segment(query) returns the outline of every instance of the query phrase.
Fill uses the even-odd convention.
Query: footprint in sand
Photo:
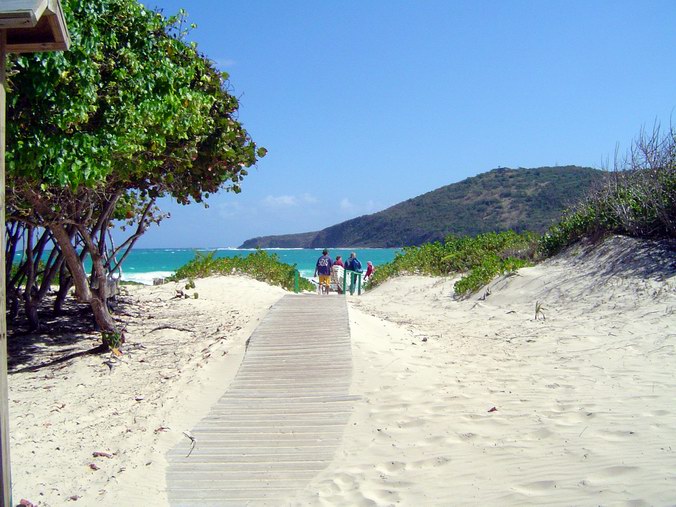
[[[402,429],[415,428],[420,428],[426,424],[425,420],[421,418],[412,418],[414,419],[403,420],[397,421],[398,427]]]
[[[638,472],[640,467],[619,465],[604,468],[597,472],[590,474],[588,480],[592,483],[601,483],[606,482],[609,480],[616,480],[617,477]]]
[[[350,485],[354,483],[354,477],[348,474],[344,473],[338,473],[333,476],[333,482],[337,485],[343,490],[345,486]]]
[[[518,492],[523,494],[529,496],[545,493],[551,491],[557,487],[557,482],[550,480],[544,480],[540,481],[536,481],[517,486],[514,489]]]
[[[438,457],[415,461],[410,464],[410,468],[416,470],[421,470],[439,467],[444,465],[450,462],[451,460],[450,458],[443,456],[438,456]]]
[[[400,502],[400,497],[398,493],[394,491],[390,490],[381,489],[368,493],[369,499],[373,499],[376,503],[376,505],[394,505]]]
[[[387,462],[383,464],[376,466],[376,470],[381,473],[388,474],[399,472],[406,470],[406,463],[397,461],[393,461],[391,462]]]
[[[622,442],[636,434],[635,432],[630,430],[622,430],[614,431],[604,430],[600,430],[596,432],[598,436],[610,442]]]

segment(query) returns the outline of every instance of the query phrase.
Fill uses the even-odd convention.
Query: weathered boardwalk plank
[[[288,295],[273,306],[251,336],[244,359],[234,380],[221,398],[191,432],[196,441],[193,449],[187,439],[169,452],[167,476],[168,497],[172,506],[277,505],[300,490],[331,461],[352,411],[352,404],[358,397],[349,394],[352,372],[351,346],[346,301],[338,296]]]

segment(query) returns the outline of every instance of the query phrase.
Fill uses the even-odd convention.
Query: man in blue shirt
[[[317,260],[315,272],[314,274],[315,276],[319,275],[319,287],[320,293],[329,293],[331,269],[333,263],[332,259],[328,255],[328,250],[324,249],[321,257]]]
[[[361,262],[357,258],[355,252],[352,252],[346,264],[345,269],[358,273],[363,272]],[[357,279],[357,275],[353,272],[351,275],[350,293],[353,294],[355,289]]]

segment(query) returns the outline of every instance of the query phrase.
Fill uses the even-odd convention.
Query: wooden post
[[[0,231],[0,482],[0,507],[11,507],[11,489],[9,435],[8,392],[7,369],[7,347],[5,273],[5,113],[6,109],[5,82],[6,45],[7,35],[6,30],[0,30],[0,223],[2,227]]]

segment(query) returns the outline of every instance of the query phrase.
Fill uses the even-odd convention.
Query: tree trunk
[[[38,263],[34,259],[33,236],[34,229],[31,225],[27,228],[26,241],[26,266],[27,268],[25,289],[23,295],[25,312],[29,322],[29,331],[39,331],[40,325],[37,309],[37,303],[33,293],[36,292],[36,267]]]
[[[100,331],[104,332],[117,333],[116,325],[111,315],[108,310],[107,303],[98,297],[94,296],[90,302],[96,323]]]
[[[62,265],[60,270],[59,279],[59,289],[57,293],[55,301],[53,310],[55,315],[58,315],[62,313],[63,305],[70,289],[73,286],[72,279],[65,266],[66,265]]]
[[[105,271],[102,266],[101,257],[89,247],[95,274],[93,284],[97,288],[92,291],[88,282],[84,267],[67,231],[59,223],[49,227],[54,238],[62,252],[76,290],[76,296],[79,301],[89,303],[92,309],[97,326],[101,332],[117,332],[115,323],[108,311],[106,300]],[[91,245],[85,236],[86,247]]]
[[[15,321],[18,314],[20,305],[19,302],[19,295],[13,288],[7,291],[7,312],[8,310],[7,317],[8,321],[13,322]]]
[[[92,297],[92,293],[90,289],[84,267],[76,250],[71,242],[71,238],[67,231],[60,224],[56,224],[50,227],[54,238],[64,256],[65,261],[71,274],[72,280],[76,290],[76,298],[81,302],[91,302]]]
[[[109,310],[107,302],[109,295],[107,280],[108,281],[107,273],[103,264],[103,257],[95,250],[90,250],[90,257],[92,261],[92,299],[91,304],[97,324],[101,331],[112,332],[118,332]],[[87,243],[89,238],[85,238]]]
[[[29,286],[24,292],[24,305],[26,316],[28,319],[30,332],[36,332],[40,330],[40,324],[38,312],[38,303],[32,295],[32,289]]]

